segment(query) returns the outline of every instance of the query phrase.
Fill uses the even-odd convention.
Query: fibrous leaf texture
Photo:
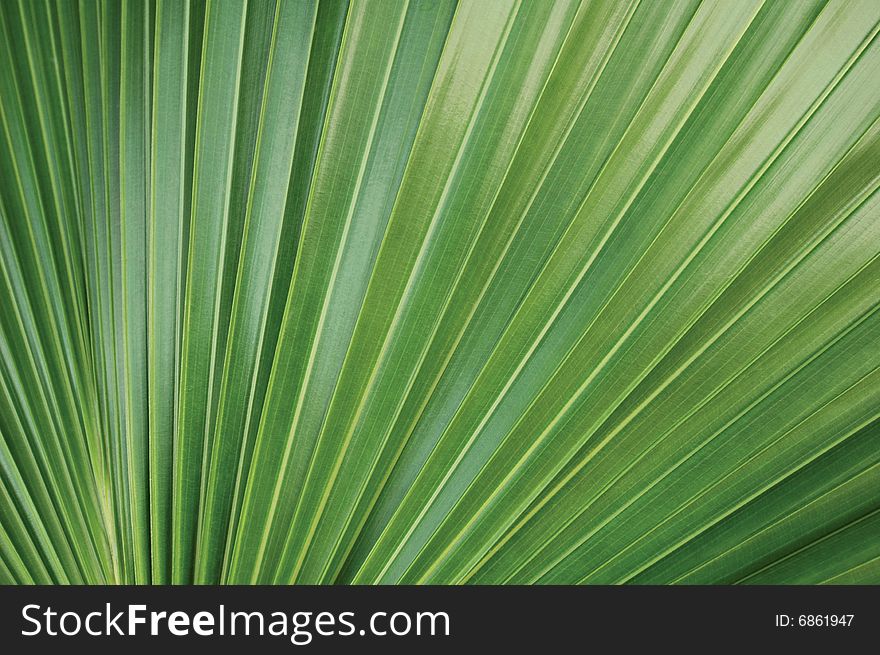
[[[880,583],[880,4],[875,0],[582,0],[6,0],[0,11],[0,583],[566,583]]]

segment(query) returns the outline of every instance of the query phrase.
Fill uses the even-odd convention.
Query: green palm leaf
[[[871,0],[749,1],[283,0],[13,0],[0,4],[0,423],[0,583],[880,583],[880,7]]]

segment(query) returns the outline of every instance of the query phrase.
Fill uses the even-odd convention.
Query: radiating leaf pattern
[[[6,0],[0,11],[0,583],[880,583],[880,6],[875,0],[556,0]]]

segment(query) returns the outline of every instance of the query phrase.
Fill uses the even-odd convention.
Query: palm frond
[[[874,0],[741,1],[493,0],[12,0],[0,4],[0,468],[0,583],[880,583],[880,8]]]

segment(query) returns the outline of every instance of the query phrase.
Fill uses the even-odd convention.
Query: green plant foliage
[[[556,0],[6,0],[0,11],[0,583],[880,583],[880,6],[876,0]]]

